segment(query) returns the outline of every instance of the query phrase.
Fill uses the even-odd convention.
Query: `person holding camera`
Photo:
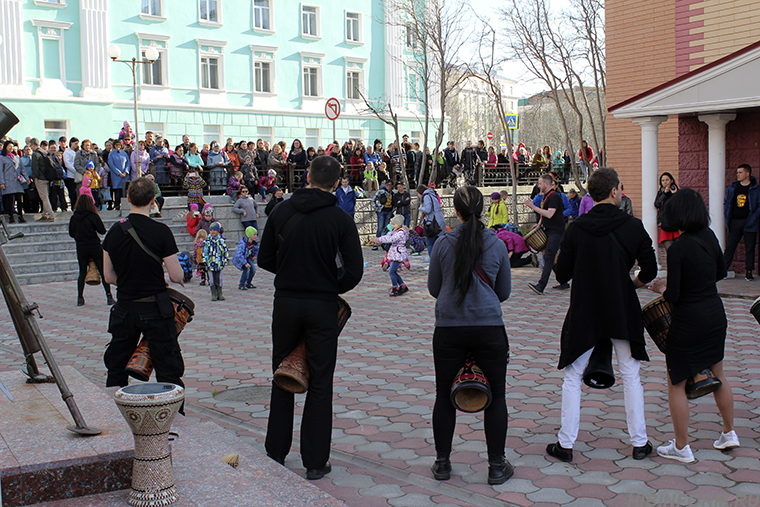
[[[657,220],[660,231],[658,242],[661,245],[667,250],[673,242],[679,235],[678,230],[675,230],[662,222],[663,210],[667,202],[678,189],[678,186],[674,177],[668,172],[664,172],[660,177],[659,183],[660,183],[659,189],[655,200],[654,205],[658,211],[657,216]]]

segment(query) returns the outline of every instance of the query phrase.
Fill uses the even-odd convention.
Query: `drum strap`
[[[479,276],[489,287],[493,289],[493,287],[489,278],[480,265],[476,265],[474,269]]]
[[[147,248],[144,243],[140,239],[132,225],[127,218],[119,223],[123,231],[127,232],[136,242],[140,246],[143,251],[160,264],[163,265],[162,259]]]
[[[614,233],[612,231],[608,233],[608,234],[617,247],[619,249],[625,260],[629,260],[628,258],[629,254],[628,253],[619,241]]]

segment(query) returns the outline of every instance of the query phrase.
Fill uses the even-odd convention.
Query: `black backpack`
[[[54,156],[48,155],[46,159],[44,170],[44,175],[46,180],[50,181],[54,181],[63,180],[64,178],[63,168],[60,162]]]

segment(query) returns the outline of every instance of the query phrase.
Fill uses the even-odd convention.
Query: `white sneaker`
[[[721,433],[720,438],[713,443],[714,448],[721,450],[735,448],[740,446],[737,435],[734,430],[727,433]]]
[[[659,456],[679,461],[683,463],[690,463],[695,461],[695,459],[688,443],[683,449],[679,450],[676,447],[675,440],[671,440],[667,445],[660,446],[656,449]]]

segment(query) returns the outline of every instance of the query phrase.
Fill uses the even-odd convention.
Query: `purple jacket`
[[[391,246],[387,253],[387,257],[389,261],[404,262],[408,257],[406,245],[409,236],[409,232],[404,226],[379,238],[380,243],[389,243]]]
[[[584,214],[591,210],[595,203],[588,192],[582,199],[580,203],[579,210],[579,216]]]

